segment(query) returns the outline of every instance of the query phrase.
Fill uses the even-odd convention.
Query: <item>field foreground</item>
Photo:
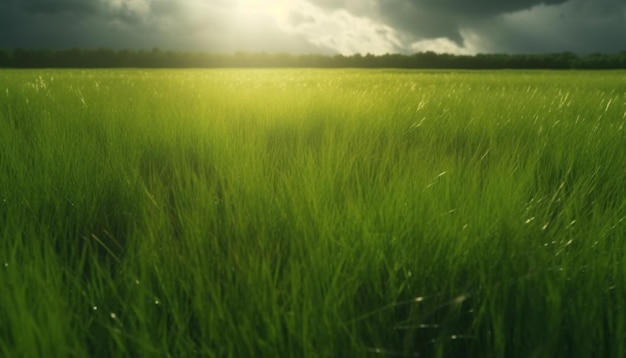
[[[626,357],[626,72],[426,72],[363,70],[45,71],[0,71],[0,356],[11,357],[263,357],[388,357]]]

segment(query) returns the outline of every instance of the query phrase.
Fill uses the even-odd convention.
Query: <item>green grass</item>
[[[423,72],[367,70],[51,71],[0,71],[0,356],[15,357],[262,357],[420,356],[425,357],[624,357],[626,353],[626,129],[626,84],[623,72]]]

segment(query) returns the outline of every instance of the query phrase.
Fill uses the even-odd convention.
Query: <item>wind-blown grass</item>
[[[430,72],[346,70],[50,71],[0,71],[0,306],[0,356],[172,356],[337,356],[622,357],[626,354],[626,247],[626,85],[623,72]]]

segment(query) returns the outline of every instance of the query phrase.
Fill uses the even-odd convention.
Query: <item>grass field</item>
[[[626,72],[420,72],[381,70],[284,70],[202,70],[0,71],[0,356],[11,357],[488,357],[626,357]]]

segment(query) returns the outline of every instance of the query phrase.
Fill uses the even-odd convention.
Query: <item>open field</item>
[[[238,70],[0,71],[0,357],[353,357],[626,357],[626,72],[417,72],[382,70]]]

